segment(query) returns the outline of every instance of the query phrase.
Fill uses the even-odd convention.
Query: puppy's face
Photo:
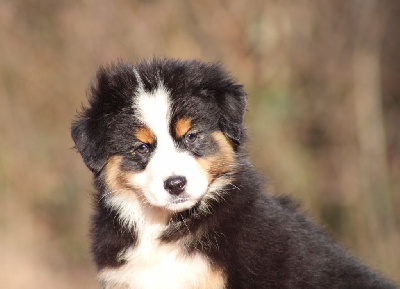
[[[102,182],[105,189],[103,196],[108,204],[120,211],[131,202],[150,207],[161,208],[167,211],[175,212],[189,209],[206,198],[210,198],[231,181],[235,166],[235,154],[241,139],[241,123],[244,106],[244,92],[218,66],[202,64],[198,62],[181,62],[166,60],[155,60],[136,66],[120,65],[99,71],[97,83],[92,87],[91,106],[85,109],[81,118],[73,124],[72,133],[77,148],[87,165]]]
[[[190,208],[202,198],[215,178],[233,169],[234,156],[232,146],[227,139],[209,119],[198,119],[195,112],[186,111],[184,107],[178,115],[174,114],[174,109],[179,107],[173,105],[168,91],[162,86],[150,92],[138,91],[132,107],[135,112],[136,123],[132,126],[131,132],[133,136],[131,149],[129,154],[121,154],[114,156],[106,167],[109,187],[116,187],[115,183],[123,184],[142,197],[142,201],[146,202],[152,206],[164,208],[173,211],[179,211]],[[118,176],[124,175],[123,180],[113,180]]]

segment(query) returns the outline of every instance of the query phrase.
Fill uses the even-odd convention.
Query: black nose
[[[171,176],[173,177],[169,177],[164,183],[164,188],[172,195],[178,195],[182,193],[184,191],[186,183],[187,183],[186,178],[182,176]]]

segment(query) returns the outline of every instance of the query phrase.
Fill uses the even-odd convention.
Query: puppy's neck
[[[139,197],[127,190],[111,196],[105,201],[106,205],[118,213],[118,219],[122,227],[130,230],[134,229],[139,235],[144,229],[155,228],[161,231],[165,229],[171,216],[171,212],[162,208],[155,207],[141,201]]]

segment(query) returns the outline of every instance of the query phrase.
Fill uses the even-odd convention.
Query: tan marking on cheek
[[[120,165],[122,160],[122,156],[113,156],[109,158],[105,167],[105,173],[106,177],[105,178],[107,185],[110,189],[115,189],[113,188],[117,187],[120,182],[121,176]]]
[[[209,158],[198,158],[197,161],[203,169],[203,170],[207,172],[208,183],[209,182],[210,184],[213,179],[213,175],[210,172],[210,170],[212,163]]]
[[[191,126],[191,119],[187,118],[180,118],[175,124],[175,132],[177,137],[180,138],[183,136],[190,130]]]
[[[122,192],[126,190],[130,190],[133,188],[128,187],[128,179],[132,178],[133,173],[122,171],[121,168],[122,156],[113,156],[108,159],[107,164],[105,168],[105,179],[108,189],[109,190],[114,193]]]
[[[234,169],[234,163],[235,161],[233,148],[232,144],[225,136],[221,131],[212,133],[212,136],[217,143],[219,149],[217,153],[211,156],[204,158],[198,158],[197,161],[208,174],[208,179],[209,183],[213,181],[217,176]]]
[[[229,162],[229,163],[233,163],[234,161],[234,157],[233,144],[222,132],[218,131],[213,133],[212,132],[212,137],[216,140],[219,146],[223,156],[225,160]]]
[[[134,132],[135,136],[140,142],[148,144],[152,144],[154,142],[154,138],[153,134],[150,129],[146,128],[140,128]]]

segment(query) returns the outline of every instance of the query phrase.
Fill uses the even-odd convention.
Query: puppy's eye
[[[185,143],[190,144],[194,143],[195,142],[197,138],[197,134],[191,133],[189,133],[184,136]]]
[[[149,152],[150,150],[150,148],[148,144],[142,144],[136,148],[136,151],[141,154],[145,154]]]

